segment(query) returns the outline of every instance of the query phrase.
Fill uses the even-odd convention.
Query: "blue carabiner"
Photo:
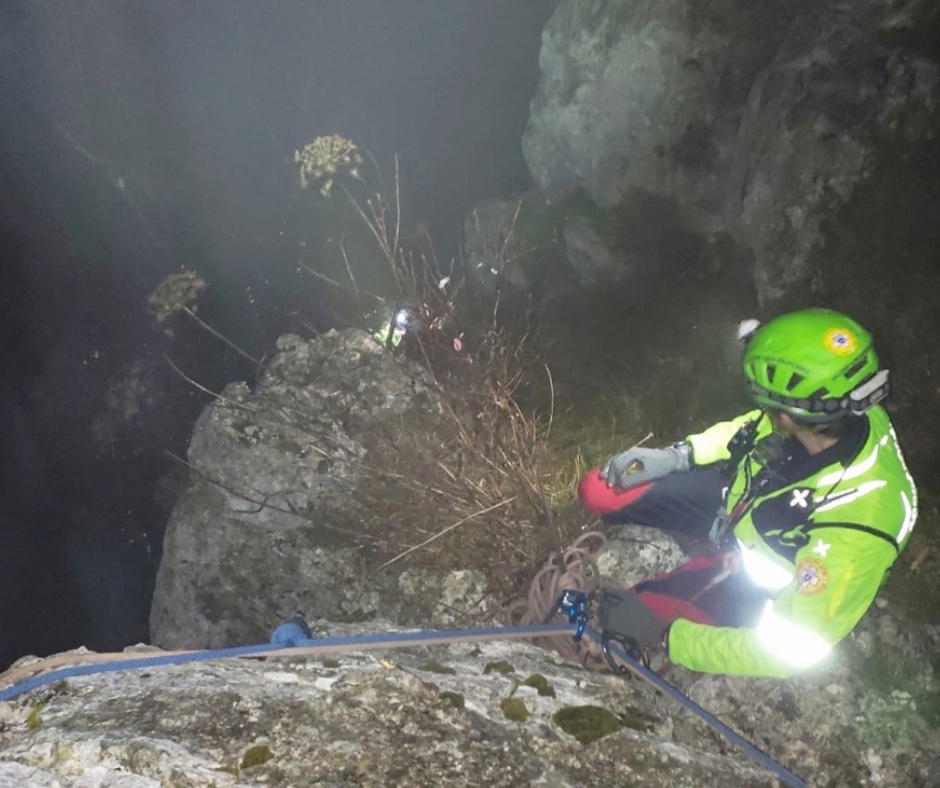
[[[576,623],[577,627],[573,637],[576,643],[581,641],[586,625],[590,615],[588,607],[589,597],[586,593],[571,589],[566,589],[558,600],[557,609],[566,615],[569,623]]]

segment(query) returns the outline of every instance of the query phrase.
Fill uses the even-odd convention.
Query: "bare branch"
[[[516,497],[501,501],[487,508],[469,515],[439,532],[423,542],[404,551],[380,566],[379,569],[383,569],[396,562],[411,553],[427,545],[450,532],[469,521],[513,502]]]

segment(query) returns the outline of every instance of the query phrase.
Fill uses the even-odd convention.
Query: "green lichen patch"
[[[341,664],[339,660],[334,658],[324,658],[320,661],[323,667],[329,669],[334,669],[339,668]]]
[[[542,674],[531,674],[523,681],[523,685],[535,688],[540,696],[547,697],[556,697],[556,693],[554,688]]]
[[[250,748],[243,754],[240,766],[241,769],[247,769],[265,764],[274,757],[273,753],[267,745],[259,744]]]
[[[634,710],[629,710],[618,715],[620,721],[622,726],[638,731],[643,732],[651,731],[654,727],[651,721],[650,721],[639,712]]]
[[[452,668],[433,661],[430,661],[419,666],[418,669],[422,671],[435,673],[439,674],[454,675],[456,674],[456,670]]]
[[[621,718],[606,709],[596,706],[576,706],[562,708],[553,715],[553,720],[562,730],[575,738],[582,744],[587,744],[598,740],[621,729],[623,725]]]
[[[526,722],[529,716],[529,712],[524,702],[518,698],[511,697],[503,699],[500,703],[500,707],[505,717],[509,720],[515,722]]]
[[[36,730],[43,722],[41,714],[46,705],[45,703],[40,703],[32,708],[26,720],[26,728],[30,731]]]
[[[483,670],[483,674],[487,675],[491,673],[498,673],[502,675],[506,675],[515,671],[514,667],[507,660],[502,660],[491,662],[486,664]]]
[[[454,708],[462,709],[465,705],[465,699],[463,695],[455,692],[447,691],[443,691],[438,695],[444,705]]]

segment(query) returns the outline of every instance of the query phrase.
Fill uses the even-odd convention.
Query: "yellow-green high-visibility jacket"
[[[708,626],[681,619],[671,625],[668,639],[670,660],[693,670],[736,675],[785,677],[821,662],[835,644],[851,631],[873,601],[890,567],[909,539],[917,514],[916,488],[906,466],[887,412],[877,405],[852,421],[852,438],[842,437],[835,446],[814,457],[805,454],[801,466],[812,470],[805,478],[780,477],[768,484],[770,446],[780,444],[767,417],[757,410],[688,438],[696,467],[730,459],[729,442],[745,424],[756,426],[756,440],[732,472],[724,504],[743,564],[752,581],[767,592],[769,600],[757,625],[751,629]]]

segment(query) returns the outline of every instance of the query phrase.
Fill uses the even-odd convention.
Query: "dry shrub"
[[[516,392],[538,361],[528,349],[526,334],[514,335],[496,325],[494,311],[483,325],[469,325],[454,305],[461,286],[452,271],[442,272],[429,236],[402,242],[399,172],[396,164],[393,184],[385,189],[375,160],[344,137],[333,145],[317,139],[298,154],[303,185],[327,181],[330,187],[321,198],[343,194],[377,246],[390,271],[395,293],[365,295],[391,304],[388,331],[375,337],[389,349],[423,365],[435,382],[444,408],[436,419],[425,414],[411,421],[371,429],[359,502],[370,515],[365,527],[364,551],[373,570],[398,571],[409,565],[443,568],[472,568],[485,570],[494,590],[504,589],[508,598],[520,591],[549,552],[568,543],[573,533],[557,523],[540,472],[547,455],[546,431],[551,427],[520,407]],[[345,160],[325,168],[313,152],[342,149]],[[347,260],[348,285],[320,278],[326,285],[359,291],[351,261]],[[405,314],[403,331],[396,334],[396,317]]]
[[[402,349],[425,365],[437,383],[444,407],[437,418],[422,414],[411,423],[401,423],[371,432],[360,501],[366,510],[376,514],[369,528],[368,556],[373,567],[394,571],[406,565],[453,569],[467,568],[484,570],[494,590],[513,596],[525,585],[546,555],[569,540],[557,522],[543,487],[541,469],[545,456],[544,425],[521,409],[514,395],[526,371],[524,342],[511,343],[503,333],[493,328],[459,356],[448,350],[445,334],[434,332],[412,335]]]

